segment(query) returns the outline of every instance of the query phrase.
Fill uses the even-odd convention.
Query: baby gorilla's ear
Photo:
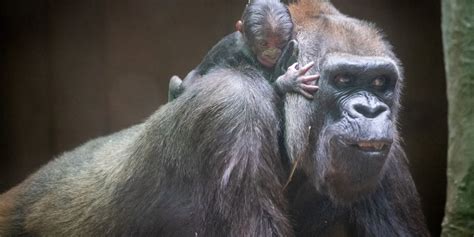
[[[235,25],[236,30],[242,33],[243,31],[243,24],[242,20],[238,20]]]
[[[299,46],[297,41],[293,39],[289,41],[289,42],[283,50],[282,54],[279,59],[276,65],[275,66],[275,70],[274,75],[282,75],[287,71],[288,67],[292,65],[297,62],[299,51]]]

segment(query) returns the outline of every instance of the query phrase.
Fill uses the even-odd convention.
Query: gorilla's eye
[[[381,76],[376,78],[371,82],[373,83],[371,83],[374,88],[379,89],[384,89],[387,84],[388,84],[388,79],[386,78],[387,77]]]
[[[351,77],[344,75],[337,75],[334,79],[335,84],[339,87],[343,87],[348,86],[352,84],[353,80]]]

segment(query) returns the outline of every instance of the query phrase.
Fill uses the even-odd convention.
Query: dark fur
[[[277,99],[270,84],[251,68],[245,68],[245,75],[238,71],[224,70],[209,73],[206,79],[196,83],[177,99],[161,108],[144,123],[110,136],[93,140],[71,152],[64,154],[28,179],[28,184],[15,199],[2,199],[0,203],[11,203],[9,219],[1,224],[1,236],[16,235],[24,233],[41,236],[263,236],[292,236],[291,230],[285,216],[285,201],[281,192],[283,168],[279,162],[278,135],[279,122],[274,103]]]
[[[194,69],[182,80],[178,76],[173,76],[170,81],[169,90],[169,102],[176,98],[195,82],[207,78],[202,76],[204,75],[214,68],[226,68],[233,69],[243,64],[246,64],[258,69],[262,74],[264,78],[271,78],[272,74],[272,71],[264,67],[257,61],[256,57],[249,46],[245,41],[242,34],[237,31],[224,37],[215,45],[211,49],[206,55],[198,66]]]

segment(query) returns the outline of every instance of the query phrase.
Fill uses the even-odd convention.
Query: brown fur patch
[[[306,32],[307,37],[316,37],[318,38],[308,39],[324,45],[325,54],[334,51],[341,53],[349,53],[354,55],[367,56],[388,56],[392,57],[391,46],[383,40],[383,36],[377,28],[372,24],[349,17],[341,13],[327,0],[302,0],[290,5],[289,9],[294,21],[296,32]]]
[[[22,190],[22,186],[20,185],[13,188],[7,192],[1,195],[0,196],[0,236],[6,236],[12,223],[11,222],[11,218],[14,213],[16,206],[15,201],[19,198],[17,198],[21,192]]]
[[[338,10],[331,5],[328,0],[301,0],[296,3],[290,4],[289,9],[291,13],[293,19],[296,25],[304,25],[309,22],[313,18],[320,16],[318,15],[335,14],[340,14]]]

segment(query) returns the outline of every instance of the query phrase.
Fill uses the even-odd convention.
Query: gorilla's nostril
[[[361,104],[357,104],[353,106],[353,108],[358,114],[362,115],[367,118],[375,118],[387,110],[387,107],[379,104],[380,105],[370,106]]]

